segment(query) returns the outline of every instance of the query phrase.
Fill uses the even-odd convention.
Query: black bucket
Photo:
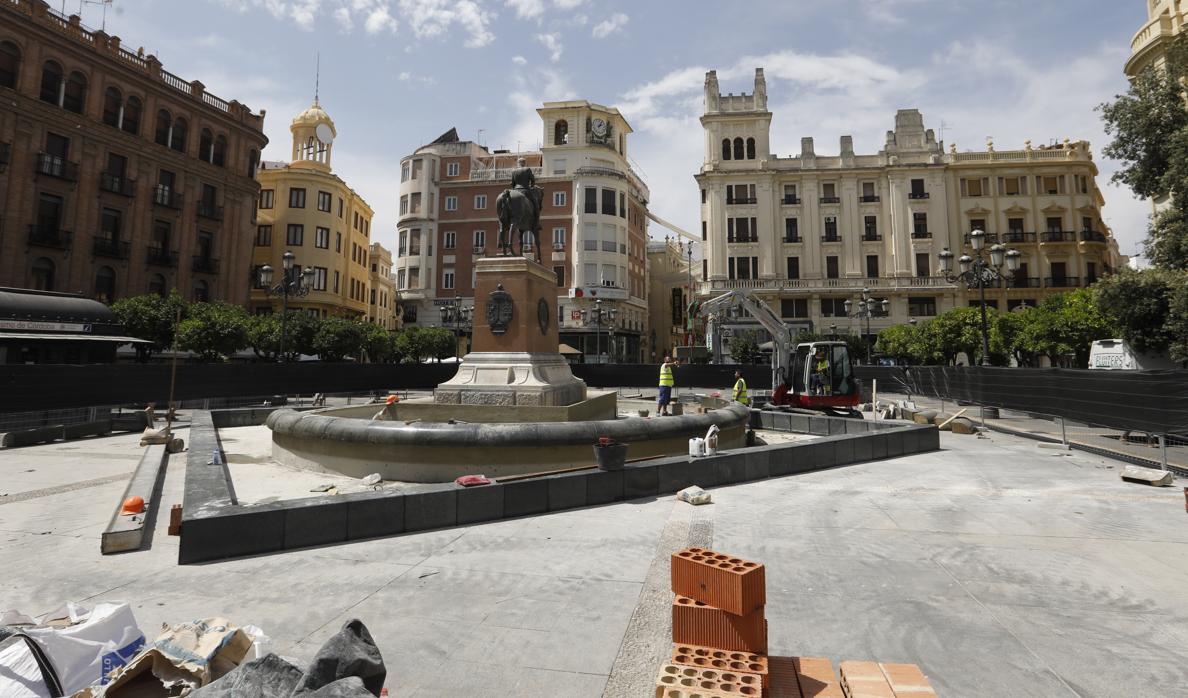
[[[594,444],[594,450],[599,470],[620,470],[624,467],[629,444],[623,443],[613,443],[611,444]]]

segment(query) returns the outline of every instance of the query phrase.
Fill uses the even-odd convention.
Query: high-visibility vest
[[[828,363],[827,359],[821,359],[817,361],[817,373],[824,373],[828,372]]]
[[[749,405],[749,398],[747,392],[747,387],[744,379],[740,377],[734,386],[733,393],[733,399],[738,402],[744,405]]]
[[[675,383],[671,364],[665,363],[660,367],[659,386],[664,387],[673,387]]]

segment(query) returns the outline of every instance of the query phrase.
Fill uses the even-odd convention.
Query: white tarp
[[[0,696],[7,698],[50,698],[54,695],[44,682],[41,670],[26,637],[15,635],[0,643]]]
[[[98,605],[86,616],[71,612],[71,620],[81,620],[77,624],[61,627],[28,628],[24,632],[38,644],[50,661],[66,696],[105,680],[112,670],[124,665],[139,652],[145,640],[127,603],[105,603]]]

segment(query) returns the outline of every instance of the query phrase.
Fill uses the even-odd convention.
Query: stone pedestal
[[[557,298],[556,276],[552,271],[526,257],[485,257],[476,263],[476,286],[472,352],[464,357],[454,378],[438,386],[434,393],[434,402],[456,404],[557,406],[574,404],[586,399],[586,384],[573,376],[567,361],[558,353]]]

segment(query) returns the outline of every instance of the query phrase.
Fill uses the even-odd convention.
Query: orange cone
[[[142,513],[145,511],[145,504],[143,498],[139,496],[131,496],[125,500],[122,506],[121,513],[123,515],[130,515]]]

